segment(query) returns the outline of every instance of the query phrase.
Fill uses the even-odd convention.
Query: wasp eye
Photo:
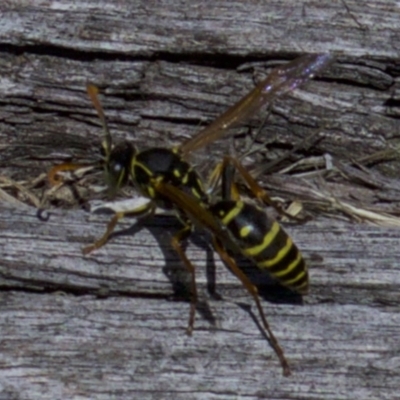
[[[112,171],[116,173],[119,173],[122,169],[123,168],[121,164],[120,163],[116,163],[112,165]]]

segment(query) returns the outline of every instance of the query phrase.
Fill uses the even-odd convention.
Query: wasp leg
[[[291,373],[290,368],[283,351],[269,326],[266,318],[262,308],[257,288],[253,285],[249,279],[238,267],[236,263],[233,258],[231,258],[215,236],[213,239],[214,248],[218,253],[222,260],[236,276],[241,282],[247,291],[253,298],[255,302],[259,312],[261,318],[262,324],[265,330],[268,334],[270,343],[278,357],[280,361],[283,371],[283,376],[289,376]]]
[[[300,218],[292,215],[286,212],[279,204],[272,200],[265,190],[258,184],[247,170],[243,166],[237,159],[230,156],[225,156],[222,163],[222,171],[224,171],[228,166],[230,164],[234,166],[244,180],[255,197],[261,201],[265,204],[272,207],[280,214],[292,220],[299,222],[305,222],[308,218]]]
[[[218,186],[218,185],[221,178],[223,165],[222,161],[215,166],[208,178],[207,182],[208,182],[207,188],[209,192],[214,193],[214,192]]]
[[[106,231],[101,238],[96,241],[91,245],[87,246],[82,249],[82,253],[85,255],[91,252],[96,249],[100,248],[106,244],[108,240],[119,220],[126,216],[141,218],[148,217],[153,215],[155,210],[155,205],[151,201],[131,211],[118,212],[114,215],[112,219],[108,222]]]
[[[224,200],[240,200],[240,195],[237,186],[233,181],[234,170],[234,166],[228,162],[219,162],[212,171],[208,179],[208,190],[210,193],[214,193],[219,185],[219,184],[222,179],[221,186],[221,195]]]
[[[173,236],[171,243],[173,247],[180,257],[183,263],[187,269],[191,276],[191,304],[188,323],[187,332],[189,336],[192,334],[194,323],[196,306],[198,298],[197,293],[197,288],[195,276],[195,269],[193,265],[187,257],[181,245],[182,241],[184,241],[191,234],[192,226],[188,224],[183,229]]]

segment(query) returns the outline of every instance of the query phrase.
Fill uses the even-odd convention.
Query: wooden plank
[[[82,256],[81,248],[103,234],[108,216],[91,216],[82,211],[55,211],[47,222],[39,221],[35,209],[17,209],[0,206],[3,247],[2,286],[10,288],[23,287],[29,283],[41,290],[54,288],[67,289],[72,291],[87,290],[94,292],[106,287],[112,292],[132,294],[138,293],[149,295],[155,294],[172,295],[171,284],[165,275],[172,271],[179,272],[180,260],[171,247],[170,238],[180,228],[173,217],[158,217],[143,226],[134,227],[133,221],[125,220],[121,224],[120,234],[104,247],[87,256]],[[311,267],[312,292],[317,296],[324,295],[319,301],[372,304],[378,302],[395,305],[398,299],[397,291],[400,279],[397,273],[397,261],[400,256],[396,244],[399,239],[400,230],[320,219],[302,225],[284,225],[287,231],[302,250]],[[213,262],[213,257],[207,254],[207,237],[196,234],[187,249],[187,254],[198,266],[199,270],[206,270],[207,262]],[[239,285],[235,278],[217,261],[219,288],[232,285],[237,289]],[[199,287],[206,288],[206,276],[202,272],[198,277]],[[186,273],[181,270],[182,280]],[[235,298],[239,293],[230,293]]]
[[[39,1],[9,1],[4,6],[4,16],[11,22],[3,25],[0,32],[3,43],[31,46],[40,45],[46,40],[50,46],[84,52],[96,50],[112,54],[118,53],[151,56],[158,53],[211,54],[228,52],[239,56],[252,54],[259,55],[265,51],[293,53],[304,52],[306,48],[312,48],[313,52],[347,52],[357,57],[373,54],[381,58],[397,58],[396,49],[393,45],[398,27],[396,2],[374,1],[372,8],[355,1],[337,2],[297,2],[294,6],[291,1],[252,2],[244,6],[240,1],[225,2],[179,3],[171,4],[167,1],[145,2],[138,1],[115,4],[102,0],[95,4],[77,3],[72,4],[67,1],[50,1],[47,8]]]
[[[317,221],[287,229],[310,261],[312,290],[302,306],[281,294],[278,305],[264,300],[263,305],[275,333],[284,348],[293,370],[293,378],[283,378],[277,359],[260,332],[248,309],[254,306],[235,278],[217,264],[217,292],[223,296],[223,301],[215,301],[207,295],[204,259],[205,253],[191,242],[187,253],[198,267],[197,275],[202,304],[197,315],[195,332],[190,339],[185,334],[189,305],[185,302],[172,302],[173,287],[161,268],[176,268],[177,258],[165,260],[157,241],[165,241],[165,218],[134,235],[122,235],[91,256],[81,257],[80,248],[90,238],[103,232],[105,217],[98,217],[90,222],[82,211],[57,212],[46,222],[37,220],[35,210],[2,208],[0,213],[1,219],[3,251],[0,274],[3,291],[0,324],[4,362],[0,380],[10,390],[24,395],[30,389],[30,398],[53,398],[60,390],[69,398],[107,398],[114,392],[127,398],[134,393],[150,399],[159,396],[226,399],[235,395],[251,398],[348,398],[349,391],[359,399],[392,398],[399,380],[396,332],[399,326],[398,290],[400,285],[397,269],[399,230],[335,222]],[[315,262],[315,252],[324,258]]]
[[[42,295],[10,292],[1,294],[0,328],[2,339],[2,396],[51,399],[65,398],[106,399],[115,396],[126,398],[140,396],[145,399],[167,398],[216,399],[246,398],[291,399],[349,399],[350,395],[367,400],[379,398],[394,399],[398,386],[398,372],[399,362],[396,334],[400,322],[398,313],[366,306],[337,305],[277,306],[267,308],[273,328],[284,346],[294,371],[290,379],[282,377],[278,362],[246,311],[231,302],[209,302],[219,326],[212,329],[209,323],[198,317],[196,323],[197,328],[191,338],[184,334],[188,304],[148,299],[115,297],[101,300],[90,296],[75,297],[52,294]]]
[[[247,267],[260,285],[264,309],[294,371],[290,379],[282,378],[279,362],[247,310],[255,307],[235,278],[216,259],[218,301],[208,293],[207,269],[213,261],[205,239],[196,234],[186,250],[196,266],[201,303],[197,313],[194,336],[185,336],[189,303],[177,300],[187,295],[187,277],[168,241],[178,225],[165,217],[115,238],[107,246],[89,256],[82,256],[80,248],[102,234],[108,216],[93,216],[81,210],[64,211],[55,207],[48,222],[38,220],[35,208],[0,205],[0,333],[1,341],[0,399],[107,399],[111,398],[174,399],[394,399],[398,396],[399,366],[397,333],[399,328],[399,230],[318,218],[304,225],[286,227],[310,263],[311,293],[303,300],[276,290]],[[256,65],[263,78],[274,65],[304,53],[333,52],[339,60],[317,80],[274,103],[273,110],[256,143],[265,147],[246,161],[258,165],[283,153],[312,133],[320,132],[320,139],[306,155],[329,154],[353,180],[329,180],[321,186],[333,198],[394,212],[398,204],[398,159],[364,171],[347,162],[398,146],[398,55],[399,9],[394,1],[292,2],[288,1],[248,2],[128,2],[8,1],[1,5],[0,47],[0,187],[2,200],[37,205],[48,188],[36,176],[72,156],[81,161],[98,160],[99,122],[84,90],[87,82],[97,83],[114,138],[134,140],[139,148],[179,144],[254,87],[252,66]],[[274,175],[269,182],[280,194],[297,193],[302,199],[321,182]],[[225,155],[228,142],[222,140],[196,156],[201,165]],[[45,204],[77,207],[71,190],[65,187]],[[84,203],[99,194],[90,186],[77,187]],[[235,145],[241,150],[255,133],[244,128]],[[266,113],[261,113],[248,123],[249,128],[258,128]]]
[[[344,147],[353,149],[353,157],[361,157],[396,144],[397,122],[397,70],[393,48],[397,9],[389,6],[387,2],[374,2],[374,8],[363,8],[356,2],[310,4],[300,1],[294,9],[292,3],[272,2],[266,8],[259,4],[243,8],[240,2],[231,2],[229,6],[188,6],[184,13],[174,4],[167,12],[165,3],[130,2],[124,5],[126,14],[117,12],[117,8],[101,2],[89,9],[84,3],[73,7],[67,2],[50,2],[49,8],[35,2],[6,5],[3,15],[7,22],[0,29],[1,41],[8,45],[2,55],[0,88],[4,104],[1,111],[0,135],[8,144],[2,165],[11,168],[9,160],[18,161],[18,165],[37,173],[49,167],[49,158],[55,160],[72,155],[87,159],[96,156],[99,140],[98,120],[83,89],[89,80],[100,85],[108,96],[103,100],[113,133],[117,139],[129,137],[140,147],[176,144],[189,137],[253,87],[251,68],[238,73],[237,68],[268,60],[272,63],[307,52],[334,52],[340,60],[330,70],[322,74],[324,81],[310,82],[305,89],[276,104],[261,137],[273,150],[301,141],[310,134],[320,131],[322,138],[316,148],[317,153],[342,154]],[[221,144],[212,147],[216,157],[221,155]],[[263,118],[260,114],[252,125],[258,128]],[[233,15],[238,23],[231,27]],[[354,15],[362,26],[355,24]],[[116,24],[121,24],[113,35]],[[329,34],[330,40],[322,39]]]

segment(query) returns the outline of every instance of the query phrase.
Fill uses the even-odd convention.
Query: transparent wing
[[[227,130],[237,125],[256,112],[264,105],[268,104],[274,99],[298,87],[314,77],[319,72],[328,66],[333,60],[333,56],[328,54],[317,54],[313,55],[306,55],[296,59],[284,65],[273,69],[266,79],[261,82],[249,93],[216,119],[211,124],[180,146],[181,152],[185,155],[214,141],[225,135]]]

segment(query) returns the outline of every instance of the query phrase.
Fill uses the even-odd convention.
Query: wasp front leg
[[[133,210],[121,212],[117,212],[109,222],[107,225],[106,231],[101,238],[96,241],[91,245],[87,246],[82,249],[82,253],[85,255],[88,254],[94,250],[100,248],[106,244],[119,220],[126,216],[140,218],[149,217],[153,215],[155,211],[155,205],[151,201]]]

